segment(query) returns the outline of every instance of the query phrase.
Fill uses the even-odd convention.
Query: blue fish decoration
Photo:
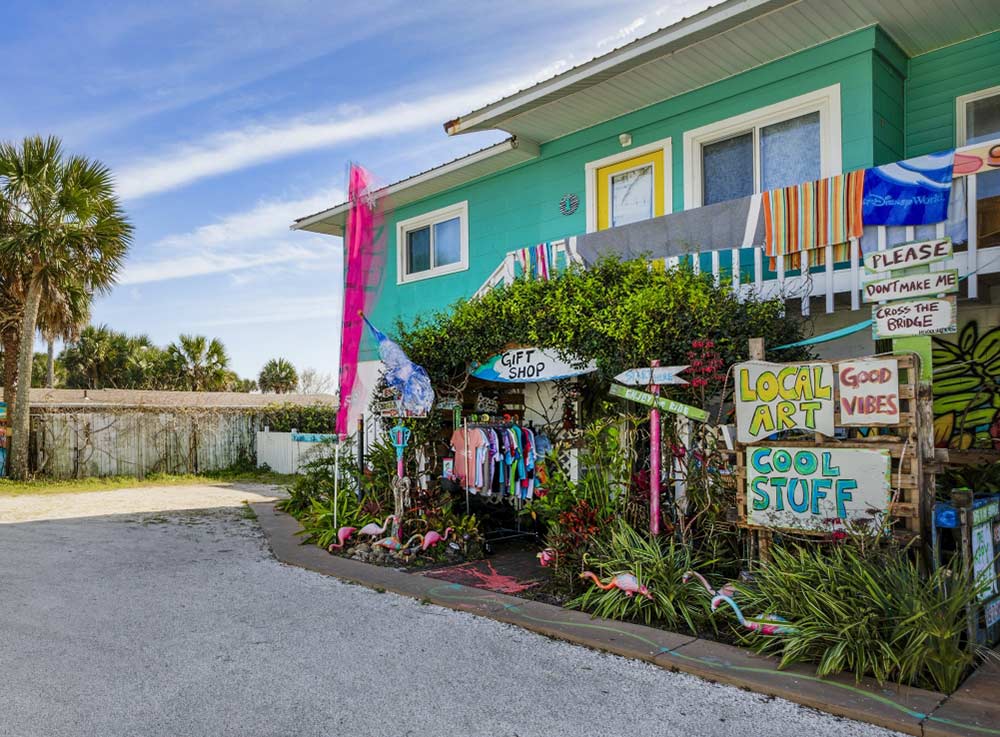
[[[401,399],[401,409],[405,412],[421,415],[430,413],[435,397],[428,374],[424,368],[410,361],[403,350],[370,322],[367,317],[363,316],[364,320],[378,344],[379,355],[386,368],[385,378],[387,383]]]

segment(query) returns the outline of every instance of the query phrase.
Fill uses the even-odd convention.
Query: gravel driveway
[[[894,733],[819,713],[793,704],[556,641],[489,620],[350,585],[274,561],[253,518],[238,503],[247,491],[202,487],[188,503],[202,508],[180,511],[165,493],[162,508],[155,511],[147,489],[133,491],[132,507],[116,492],[108,492],[106,515],[39,521],[53,497],[37,498],[36,514],[24,496],[17,501],[23,521],[0,527],[0,736],[33,737],[140,735],[144,737],[295,735],[440,735],[469,736],[658,735],[876,736]],[[99,511],[100,494],[73,494],[91,512]]]

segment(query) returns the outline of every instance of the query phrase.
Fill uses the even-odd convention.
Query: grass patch
[[[130,488],[208,484],[249,483],[283,485],[291,483],[295,477],[276,473],[270,470],[241,468],[217,471],[200,474],[149,474],[143,479],[127,476],[75,479],[47,479],[43,478],[22,482],[0,478],[0,497],[96,492]]]

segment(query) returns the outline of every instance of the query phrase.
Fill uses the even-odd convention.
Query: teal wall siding
[[[617,139],[621,132],[631,132],[634,148],[668,137],[672,138],[673,210],[683,209],[683,132],[838,83],[841,87],[842,141],[842,164],[844,171],[898,159],[902,146],[902,80],[906,57],[874,26],[852,34],[543,145],[539,158],[398,209],[389,222],[384,290],[372,315],[377,325],[390,331],[398,317],[409,323],[414,317],[441,309],[475,292],[510,250],[581,233],[586,229],[585,196],[585,164],[622,151]],[[467,271],[397,286],[395,223],[463,200],[468,201],[469,221],[470,267]],[[581,206],[573,216],[562,216],[557,204],[564,193],[577,193]],[[873,126],[876,114],[886,125]],[[369,344],[365,358],[374,357]]]
[[[909,63],[909,72],[906,85],[906,156],[915,156],[950,148],[956,144],[956,97],[1000,84],[1000,31],[998,31],[912,58]]]

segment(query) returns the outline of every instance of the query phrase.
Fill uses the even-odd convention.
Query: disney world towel
[[[955,150],[917,157],[865,170],[862,220],[865,225],[919,225],[941,222],[947,218]]]

